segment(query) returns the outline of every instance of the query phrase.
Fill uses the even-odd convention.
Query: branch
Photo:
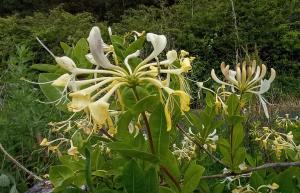
[[[225,163],[224,163],[214,155],[208,150],[203,147],[204,146],[192,137],[182,128],[177,124],[177,127],[183,134],[184,135],[188,138],[200,148],[206,153],[214,160],[222,165],[226,166],[227,167]]]
[[[32,172],[30,171],[21,164],[8,153],[4,148],[0,142],[0,149],[4,154],[4,155],[8,157],[9,161],[10,160],[21,169],[24,171],[28,174],[29,174],[29,176],[34,178],[39,181],[43,181],[43,179],[36,175]]]
[[[239,175],[251,173],[251,172],[265,169],[272,168],[292,167],[294,167],[292,166],[299,167],[300,167],[300,162],[280,162],[276,163],[267,163],[260,166],[250,168],[246,170],[242,171],[238,173],[234,172],[225,173],[223,174],[219,174],[207,176],[202,176],[201,179],[218,179],[227,177],[232,176],[237,176]]]

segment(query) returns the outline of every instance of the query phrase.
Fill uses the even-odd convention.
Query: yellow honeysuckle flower
[[[70,95],[72,98],[72,102],[68,104],[68,110],[74,112],[78,112],[82,110],[87,107],[90,103],[91,102],[91,98],[89,94],[86,94],[79,91],[80,92],[75,92],[70,94]]]
[[[72,140],[70,142],[71,146],[68,150],[68,152],[67,150],[68,155],[74,156],[78,154],[79,154],[78,149],[78,148],[74,146]]]
[[[181,111],[185,111],[186,112],[190,110],[190,96],[186,93],[185,92],[180,90],[177,90],[173,92],[172,95],[174,95],[179,96],[180,100],[180,107]]]
[[[40,144],[40,146],[47,146],[51,144],[49,143],[47,138],[43,138],[43,139]]]
[[[182,68],[184,72],[187,72],[191,70],[192,69],[191,62],[189,58],[185,58],[180,62],[181,68],[181,70]]]
[[[167,131],[170,131],[172,127],[171,112],[170,114],[169,105],[169,101],[168,99],[165,105],[164,110],[166,121],[167,127]]]
[[[98,100],[98,101],[91,103],[88,106],[89,111],[93,119],[99,126],[105,124],[106,121],[109,116],[109,103],[106,102],[102,100]]]

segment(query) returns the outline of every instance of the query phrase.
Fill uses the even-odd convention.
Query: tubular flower
[[[186,93],[184,91],[178,90],[173,90],[168,87],[163,87],[164,89],[168,94],[169,95],[166,101],[165,107],[164,109],[167,125],[167,131],[170,131],[172,126],[171,113],[169,112],[172,112],[175,104],[176,104],[176,99],[175,101],[174,96],[178,96],[179,98],[180,104],[178,105],[182,113],[189,111],[190,109],[189,104],[190,106],[190,96]]]
[[[236,64],[235,71],[229,69],[229,65],[225,65],[224,61],[221,64],[221,70],[226,80],[226,82],[219,79],[216,75],[214,69],[212,69],[211,74],[212,79],[216,82],[223,85],[230,86],[233,92],[237,90],[240,94],[245,93],[252,93],[257,95],[263,108],[265,114],[267,118],[269,118],[269,114],[267,109],[266,100],[262,95],[269,90],[271,84],[274,80],[276,76],[276,71],[271,67],[271,74],[269,79],[264,79],[267,70],[265,65],[263,64],[260,66],[256,65],[256,61],[254,59],[250,65],[245,60],[241,65],[240,63]]]
[[[87,40],[89,44],[90,53],[85,56],[90,63],[97,66],[93,69],[78,68],[73,60],[67,56],[59,57],[55,56],[40,40],[38,40],[42,45],[54,58],[58,65],[69,72],[56,79],[51,85],[60,87],[64,86],[66,92],[72,101],[68,104],[68,110],[74,113],[84,111],[89,119],[93,124],[93,132],[96,127],[101,128],[106,125],[110,130],[111,134],[116,132],[112,125],[113,117],[110,108],[110,98],[114,97],[117,100],[122,101],[121,96],[114,93],[119,93],[121,88],[126,87],[132,88],[141,85],[152,85],[160,92],[166,92],[168,96],[165,102],[166,106],[165,111],[169,131],[171,129],[170,124],[171,118],[170,107],[175,105],[173,98],[178,95],[180,102],[179,107],[182,112],[189,111],[190,97],[185,88],[187,87],[184,81],[180,82],[180,89],[174,89],[168,87],[171,80],[171,74],[182,80],[182,74],[191,70],[191,62],[193,58],[187,58],[187,53],[181,53],[178,59],[177,52],[173,50],[167,52],[165,60],[159,61],[158,57],[165,48],[167,43],[167,38],[163,35],[159,35],[151,33],[146,33],[146,40],[153,46],[153,51],[143,59],[140,56],[140,50],[133,51],[126,56],[123,61],[117,61],[121,58],[116,59],[115,47],[105,44],[101,36],[100,28],[94,26],[90,32]],[[133,59],[140,59],[134,61],[142,61],[133,67],[132,63]],[[177,61],[181,64],[179,68],[172,64]],[[113,61],[108,57],[108,53],[112,53]],[[140,36],[144,36],[144,33],[140,34],[133,32],[134,35]],[[87,79],[80,79],[80,77],[87,77]],[[114,110],[120,111],[118,108]],[[88,127],[90,132],[90,124]]]

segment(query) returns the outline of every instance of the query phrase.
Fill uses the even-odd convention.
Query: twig
[[[150,149],[152,154],[155,154],[155,150],[153,140],[151,131],[149,123],[146,115],[145,112],[143,112],[141,113],[145,124],[148,138]],[[140,99],[138,95],[138,93],[135,87],[131,88],[133,89],[133,92],[138,102]]]
[[[175,177],[169,172],[167,168],[162,165],[161,164],[160,168],[173,182],[176,186],[179,191],[181,191],[180,183],[179,183]]]
[[[300,167],[300,162],[280,162],[276,163],[267,163],[260,166],[250,168],[246,170],[242,171],[238,173],[234,172],[232,172],[221,174],[212,175],[206,176],[202,176],[201,179],[218,179],[227,177],[232,176],[237,176],[239,175],[251,173],[251,172],[265,169],[272,168],[290,167],[294,166],[299,167]]]
[[[39,181],[43,181],[43,179],[36,175],[32,172],[30,171],[21,164],[8,153],[4,148],[0,142],[0,149],[8,158],[10,160],[21,169],[24,171],[28,174],[29,174],[29,177],[32,177]]]
[[[206,153],[214,160],[219,163],[227,167],[227,165],[223,162],[210,152],[206,149],[203,146],[203,145],[193,138],[182,128],[177,124],[177,128],[187,137],[200,148]]]

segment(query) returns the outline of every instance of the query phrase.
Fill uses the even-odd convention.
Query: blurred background
[[[223,61],[232,66],[236,61],[237,49],[239,58],[249,57],[276,69],[278,75],[267,98],[276,107],[274,111],[280,110],[280,113],[299,112],[300,101],[300,0],[184,0],[56,0],[0,0],[0,141],[6,149],[17,160],[32,171],[40,175],[46,173],[50,164],[57,160],[39,149],[39,142],[43,136],[47,136],[47,124],[52,121],[61,120],[66,114],[58,111],[55,107],[38,102],[38,100],[46,101],[38,86],[26,83],[19,78],[26,77],[32,80],[37,80],[38,71],[31,68],[32,64],[54,64],[53,60],[37,42],[34,37],[38,37],[57,55],[63,55],[63,51],[60,46],[60,42],[64,42],[70,45],[75,45],[80,38],[87,37],[92,26],[96,25],[101,28],[105,41],[109,42],[107,29],[110,25],[114,34],[124,34],[133,30],[151,32],[166,35],[168,40],[168,49],[185,49],[196,57],[190,79],[201,81],[208,79],[212,68],[219,69],[219,65]],[[26,174],[19,170],[0,153],[0,172],[7,174],[15,181],[20,192],[24,192],[32,185]]]

